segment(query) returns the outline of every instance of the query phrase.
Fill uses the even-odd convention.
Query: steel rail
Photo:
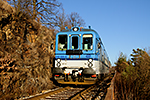
[[[58,93],[67,89],[72,88],[68,86],[68,87],[58,89],[58,90],[46,92],[38,95],[35,95],[35,96],[23,99],[24,100],[40,100],[40,99],[53,94]]]

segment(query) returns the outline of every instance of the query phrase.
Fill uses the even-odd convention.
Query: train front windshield
[[[68,44],[69,46],[68,50],[69,49],[73,50],[74,49],[91,50],[93,49],[93,35],[91,34],[84,34],[81,36],[77,35],[73,35],[69,36],[69,43],[67,43],[68,39],[68,35],[58,35],[58,50],[61,51],[67,50],[67,46]],[[81,40],[82,37],[82,42]],[[82,48],[81,46],[82,44]]]
[[[92,35],[90,34],[86,34],[84,35],[83,36],[83,50],[92,50],[93,48]]]
[[[59,35],[58,38],[58,50],[66,50],[67,48],[67,35]]]

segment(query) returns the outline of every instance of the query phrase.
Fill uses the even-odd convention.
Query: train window
[[[98,46],[96,46],[96,53],[98,53],[99,49],[98,51]],[[98,42],[99,42],[97,38],[96,39],[96,44],[98,44]]]
[[[67,48],[67,35],[59,35],[58,38],[58,50],[66,50]]]
[[[78,49],[78,38],[79,37],[76,36],[72,37],[72,49]]]
[[[92,50],[93,48],[93,44],[92,39],[93,41],[93,36],[90,34],[84,34],[83,37],[83,50]]]

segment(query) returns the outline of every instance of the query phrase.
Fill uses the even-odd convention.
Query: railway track
[[[102,81],[101,81],[94,85],[90,87],[82,92],[78,94],[72,98],[70,99],[73,100],[96,100],[94,99],[99,100],[104,100],[105,96],[107,92],[107,88],[110,86],[111,78],[108,77],[106,78]]]
[[[64,87],[62,87],[49,91],[43,93],[33,96],[27,97],[29,98],[24,98],[24,100],[66,100],[71,98],[69,97],[71,97],[79,92],[80,92],[86,88],[76,88],[67,86],[67,87],[62,88]]]
[[[107,92],[107,89],[109,86],[112,78],[108,77],[107,77],[102,81],[100,81],[93,85],[88,87],[71,87],[67,86],[69,87],[63,87],[65,88],[62,87],[52,90],[46,92],[33,96],[26,98],[23,99],[25,100],[69,100],[67,99],[72,100],[98,100],[96,99],[100,100],[104,100],[105,96]]]

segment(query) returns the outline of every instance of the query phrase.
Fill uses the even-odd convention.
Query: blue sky
[[[141,49],[145,48],[149,48],[150,38],[150,0],[56,0],[62,3],[66,14],[70,14],[72,12],[77,12],[82,18],[86,22],[86,26],[84,27],[88,27],[89,25],[98,32],[102,40],[109,57],[112,64],[113,66],[115,61],[116,62],[121,52],[123,52],[129,59],[133,49],[141,48]]]

